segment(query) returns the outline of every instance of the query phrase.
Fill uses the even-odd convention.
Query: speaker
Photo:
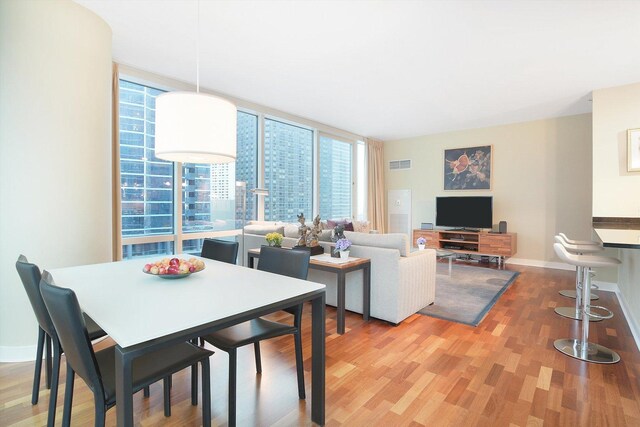
[[[433,230],[433,223],[421,223],[421,225],[420,229],[423,230]]]
[[[503,234],[506,233],[507,233],[507,222],[505,221],[500,221],[499,224],[499,233]]]

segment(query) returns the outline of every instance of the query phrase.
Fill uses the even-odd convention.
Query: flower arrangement
[[[283,238],[282,234],[275,232],[270,233],[266,234],[265,238],[270,247],[271,246],[280,247],[282,243],[283,239]]]
[[[337,239],[334,252],[336,253],[344,251],[347,251],[350,247],[352,243],[346,238],[342,238],[338,240]]]
[[[425,245],[426,243],[426,239],[423,237],[419,237],[417,240],[417,244],[420,245]]]

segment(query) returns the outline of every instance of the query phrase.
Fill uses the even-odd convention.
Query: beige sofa
[[[410,253],[409,236],[400,233],[390,234],[371,234],[346,231],[345,235],[352,243],[349,256],[371,258],[371,317],[397,324],[426,306],[434,302],[435,294],[435,279],[436,255],[434,250],[430,249]],[[270,232],[279,232],[284,235],[283,247],[292,247],[297,243],[297,226],[274,223],[262,223],[254,222],[245,228],[245,249],[241,247],[240,253],[244,255],[246,264],[246,250],[259,247],[266,243],[264,236]],[[362,270],[347,274],[346,285],[346,309],[362,314],[363,308]],[[327,304],[337,306],[337,274],[310,269],[308,280],[325,284],[327,288]],[[330,240],[331,230],[325,230],[320,238],[320,244],[328,254],[333,244]],[[240,235],[238,239],[242,245]]]

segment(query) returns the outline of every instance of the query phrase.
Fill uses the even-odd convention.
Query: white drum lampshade
[[[213,95],[191,92],[168,92],[156,97],[155,156],[161,159],[177,162],[188,163],[227,163],[236,160],[236,146],[237,110],[235,105],[227,100]]]

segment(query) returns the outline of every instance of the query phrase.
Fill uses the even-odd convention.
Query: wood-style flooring
[[[599,304],[613,309],[614,319],[591,324],[591,340],[616,350],[623,360],[615,365],[588,364],[563,355],[554,349],[553,342],[556,338],[579,337],[578,322],[559,317],[552,311],[555,306],[572,305],[573,301],[559,295],[557,291],[574,287],[574,272],[529,267],[507,266],[522,273],[477,328],[415,314],[396,327],[374,319],[365,323],[359,314],[348,313],[346,319],[347,330],[344,335],[328,334],[326,342],[326,426],[640,426],[640,355],[614,293],[599,291]],[[256,376],[252,347],[240,349],[238,361],[238,426],[285,426],[310,425],[310,307],[305,307],[305,348],[307,401],[298,401],[297,394],[293,342],[290,336],[263,343],[263,374]],[[30,404],[33,367],[32,363],[0,364],[0,425],[45,426],[49,392],[43,386],[38,406]],[[150,398],[144,398],[140,392],[134,399],[136,425],[201,425],[201,409],[190,405],[190,372],[186,370],[174,376],[172,395],[172,417],[163,417],[161,384],[152,385]],[[214,425],[227,425],[227,354],[217,350],[212,359],[212,412]],[[93,396],[81,380],[76,378],[72,425],[93,425]],[[327,307],[327,332],[332,333],[336,327],[336,309]],[[57,425],[61,424],[64,389],[62,384],[59,391]],[[115,425],[115,412],[108,410],[107,425]],[[110,344],[108,339],[97,345],[103,347]],[[61,378],[65,378],[64,359]]]

